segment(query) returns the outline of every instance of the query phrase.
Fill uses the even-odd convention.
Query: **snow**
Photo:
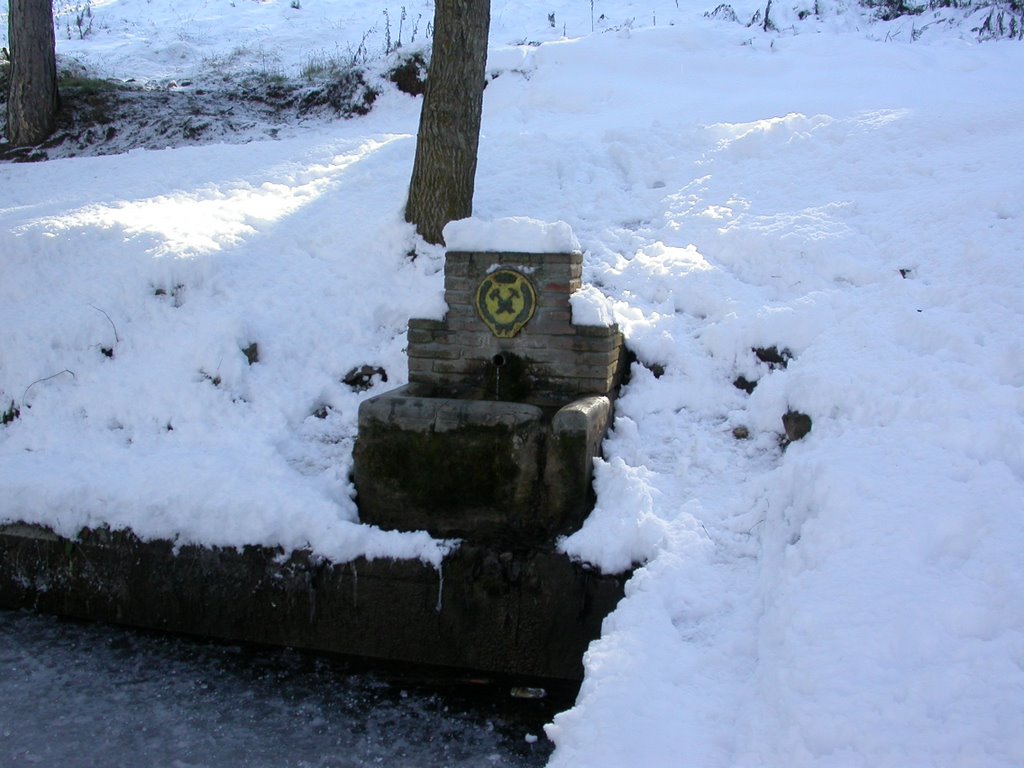
[[[446,248],[452,251],[494,252],[498,251],[537,254],[579,252],[580,245],[569,224],[563,221],[545,222],[527,217],[505,217],[488,221],[477,218],[469,218],[450,222],[444,227],[443,236]]]
[[[587,674],[576,705],[549,725],[554,768],[621,766],[1018,766],[1024,763],[1024,314],[1024,181],[1024,50],[1018,41],[975,41],[986,8],[938,9],[884,23],[857,6],[822,1],[818,17],[771,5],[776,33],[745,25],[764,5],[735,2],[736,22],[703,16],[715,4],[606,0],[590,3],[494,2],[474,217],[453,242],[494,241],[492,223],[516,217],[566,224],[584,252],[584,289],[571,300],[576,322],[617,321],[637,359],[595,472],[598,506],[581,530],[558,543],[563,551],[612,571],[640,565],[585,659]],[[364,119],[299,125],[274,141],[200,146],[1,167],[0,410],[17,407],[21,416],[0,429],[0,519],[39,521],[71,535],[83,525],[130,526],[143,536],[228,545],[309,546],[328,557],[399,556],[439,561],[446,543],[360,526],[349,477],[359,401],[407,380],[403,335],[409,318],[443,314],[442,250],[418,242],[401,211],[411,171],[419,102],[380,81],[381,95]],[[365,44],[370,68],[385,66],[382,5],[362,2],[166,3],[122,0],[94,5],[94,32],[80,40],[61,35],[58,50],[112,77],[163,82],[264,67],[295,74],[312,56]],[[363,364],[382,366],[389,379],[356,393],[340,380]],[[783,414],[807,413],[812,432],[782,449]],[[406,3],[405,50],[412,50],[411,24],[430,4]],[[763,363],[754,349],[786,350],[787,365]],[[525,240],[547,242],[542,225],[529,224]],[[749,395],[732,384],[740,376],[758,385]],[[401,8],[388,9],[393,39]]]
[[[608,298],[598,288],[591,284],[584,285],[570,296],[570,302],[572,321],[575,325],[586,326],[608,326],[614,323],[615,319],[609,305]]]

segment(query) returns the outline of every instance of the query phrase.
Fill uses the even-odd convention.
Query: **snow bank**
[[[392,385],[405,379],[404,333],[409,316],[443,311],[438,256],[428,254],[411,263],[403,258],[414,236],[395,209],[386,215],[380,193],[404,182],[401,165],[413,143],[400,136],[270,144],[257,154],[248,147],[208,147],[9,168],[6,179],[17,187],[1,234],[7,279],[0,288],[2,321],[19,332],[3,349],[0,401],[17,403],[21,415],[0,433],[3,518],[39,521],[71,535],[84,526],[131,527],[139,536],[232,546],[250,543],[311,549],[342,561],[359,555],[413,557],[438,563],[445,546],[422,534],[397,535],[359,526],[349,475],[357,406],[370,392],[353,391],[343,381],[349,371],[367,364],[384,368]],[[369,176],[380,182],[376,192],[366,191]]]

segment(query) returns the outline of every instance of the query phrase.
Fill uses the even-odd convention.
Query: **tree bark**
[[[490,0],[437,0],[435,4],[433,50],[418,132],[416,152],[405,215],[407,221],[415,225],[418,233],[430,243],[443,244],[442,229],[450,221],[471,216],[480,131],[490,13]]]
[[[37,144],[47,138],[54,130],[59,106],[55,52],[55,40],[51,0],[9,0],[9,40],[11,61],[7,110],[7,138],[11,145],[20,146]]]

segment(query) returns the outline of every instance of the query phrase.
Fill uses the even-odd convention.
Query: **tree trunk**
[[[54,29],[51,0],[9,0],[9,40],[11,61],[7,110],[7,138],[11,145],[20,146],[37,144],[47,138],[54,130],[59,104],[56,69]]]
[[[415,225],[418,233],[430,243],[443,244],[442,231],[446,223],[471,216],[480,131],[490,13],[490,0],[436,0],[432,56],[420,119],[414,165],[405,216],[407,221]]]

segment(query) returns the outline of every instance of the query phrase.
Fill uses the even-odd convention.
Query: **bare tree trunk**
[[[7,139],[13,146],[37,145],[53,132],[59,107],[55,52],[55,41],[51,0],[9,0],[9,41],[11,62],[7,111]]]
[[[418,132],[416,153],[405,216],[407,221],[416,225],[417,232],[430,243],[443,243],[442,230],[447,222],[471,216],[480,131],[490,13],[490,0],[437,0],[435,6],[434,33],[432,55]]]

